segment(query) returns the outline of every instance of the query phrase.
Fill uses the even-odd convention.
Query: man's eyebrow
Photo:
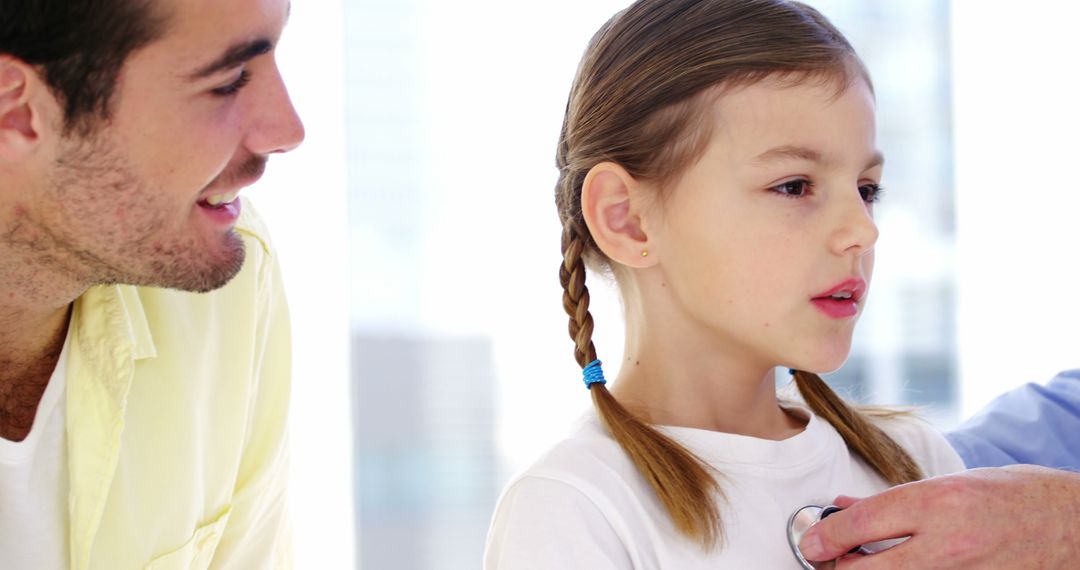
[[[758,163],[767,163],[785,159],[792,159],[803,160],[818,163],[826,162],[821,153],[813,149],[806,147],[790,145],[785,145],[770,149],[754,157],[753,162]],[[867,170],[880,166],[884,164],[884,156],[880,151],[876,151],[865,166],[863,170]]]
[[[256,57],[270,52],[273,48],[273,42],[265,38],[260,38],[238,43],[233,45],[214,61],[200,68],[188,76],[189,80],[194,81],[214,75],[222,71],[237,67]]]

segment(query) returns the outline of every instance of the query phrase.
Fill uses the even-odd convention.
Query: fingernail
[[[823,556],[824,552],[824,548],[820,538],[815,534],[809,534],[804,536],[799,546],[801,554],[809,560],[817,560]]]

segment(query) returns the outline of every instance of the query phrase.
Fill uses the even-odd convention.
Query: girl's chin
[[[791,367],[803,371],[818,374],[825,374],[834,372],[842,367],[846,361],[850,353],[850,346],[842,351],[825,354],[819,354],[814,357],[802,359],[796,365]]]

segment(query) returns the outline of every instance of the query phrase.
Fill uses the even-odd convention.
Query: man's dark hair
[[[89,134],[110,118],[112,98],[120,71],[128,57],[136,50],[159,38],[165,30],[164,20],[149,0],[0,0],[0,54],[8,54],[36,67],[44,80],[64,108],[65,133]]]

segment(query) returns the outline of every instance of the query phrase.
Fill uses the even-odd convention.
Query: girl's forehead
[[[736,85],[716,90],[710,99],[715,119],[722,122],[736,123],[742,120],[758,120],[772,116],[791,116],[813,112],[820,114],[831,112],[856,99],[873,113],[875,105],[873,93],[864,81],[845,83],[829,80],[810,80],[795,82],[770,77],[756,82]]]
[[[854,152],[876,154],[876,122],[873,96],[865,82],[856,82],[841,90],[829,83],[809,82],[795,84],[771,81],[763,81],[727,90],[710,102],[709,114],[715,125],[711,146],[738,160],[764,163],[781,159],[797,159],[825,162]]]

